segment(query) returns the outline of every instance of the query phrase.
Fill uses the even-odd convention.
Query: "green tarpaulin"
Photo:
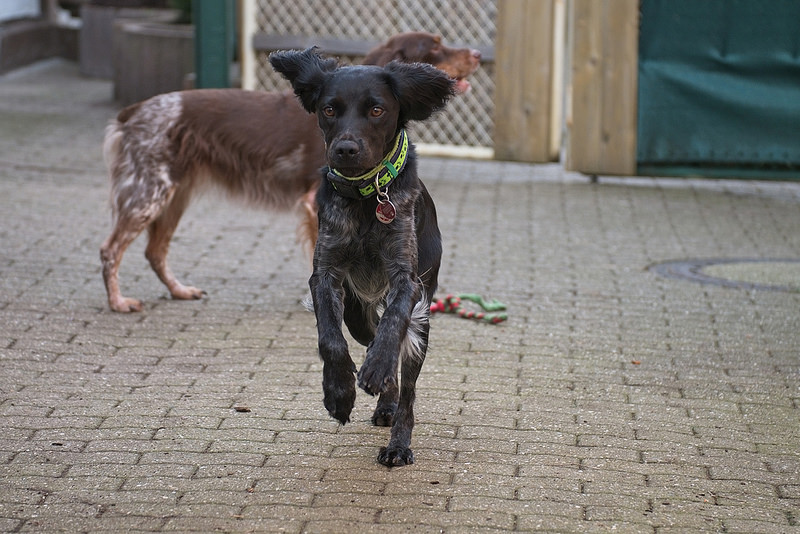
[[[642,0],[641,7],[637,160],[640,166],[668,166],[731,167],[800,172],[800,0]]]

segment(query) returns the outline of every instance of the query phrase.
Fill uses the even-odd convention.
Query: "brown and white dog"
[[[121,312],[142,311],[141,300],[124,297],[120,290],[118,273],[123,253],[139,234],[147,228],[149,236],[145,254],[157,276],[166,285],[173,299],[200,299],[204,293],[199,288],[183,285],[171,272],[166,259],[170,241],[184,211],[194,196],[210,185],[218,186],[230,196],[264,209],[287,210],[299,207],[302,215],[300,232],[310,250],[318,237],[315,196],[320,182],[319,168],[325,164],[325,149],[316,117],[303,110],[292,92],[259,92],[234,89],[203,89],[163,94],[124,108],[106,130],[103,154],[109,170],[114,228],[99,250],[110,310]],[[453,48],[443,45],[439,36],[422,32],[410,32],[395,36],[369,52],[363,63],[383,66],[393,60],[409,63],[429,63],[456,79],[456,92],[464,92],[470,88],[465,78],[479,67],[480,52],[467,48]]]

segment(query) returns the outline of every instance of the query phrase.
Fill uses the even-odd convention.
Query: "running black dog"
[[[299,52],[275,52],[269,57],[272,66],[289,80],[304,109],[316,114],[325,140],[327,164],[317,198],[319,209],[319,235],[314,254],[313,273],[309,281],[317,321],[319,353],[323,361],[324,405],[332,417],[346,424],[355,402],[355,369],[341,325],[343,320],[354,338],[367,347],[365,360],[357,375],[359,386],[371,395],[381,394],[371,421],[377,425],[392,426],[390,442],[378,454],[378,461],[390,467],[411,464],[415,460],[410,447],[414,418],[415,386],[428,346],[430,300],[436,290],[442,250],[434,203],[417,174],[416,155],[404,129],[409,121],[426,119],[444,106],[454,92],[454,82],[443,72],[429,65],[391,62],[385,67],[365,66],[339,67],[335,60],[322,58],[314,48]],[[398,386],[398,366],[401,380]]]

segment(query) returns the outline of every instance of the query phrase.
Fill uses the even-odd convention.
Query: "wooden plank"
[[[567,0],[555,0],[553,7],[553,39],[551,87],[550,123],[549,156],[552,161],[557,161],[559,157],[563,139],[564,116],[563,112],[564,104],[564,86],[566,58],[565,54],[566,28],[566,8]]]
[[[124,105],[142,100],[161,93],[184,89],[184,83],[187,76],[194,71],[194,32],[191,26],[170,24],[164,25],[148,22],[117,20],[114,24],[113,53],[114,61],[114,98]]]
[[[568,136],[565,165],[566,169],[591,174],[631,175],[636,173],[637,62],[638,58],[638,0],[571,0],[569,47],[571,51],[570,91],[567,124]]]
[[[113,64],[111,54],[111,49],[108,45],[112,40],[112,28],[113,22],[118,13],[118,8],[96,5],[89,3],[81,6],[81,20],[82,24],[79,43],[80,51],[80,71],[82,75],[101,78],[111,79],[113,75]]]
[[[603,31],[605,56],[611,59],[606,66],[604,85],[608,90],[604,91],[603,119],[606,154],[611,168],[622,174],[636,174],[636,138],[637,120],[639,4],[638,0],[610,0],[607,5],[607,11],[604,20],[606,26]]]
[[[600,144],[593,142],[599,130],[600,88],[598,71],[602,55],[601,44],[599,33],[600,25],[596,23],[599,19],[600,0],[571,0],[569,45],[571,49],[569,98],[570,104],[567,119],[568,142],[566,156],[566,168],[570,170],[580,170],[584,172],[588,168],[595,168],[599,157],[597,153]]]
[[[241,85],[243,89],[252,90],[256,89],[257,81],[257,61],[254,47],[252,46],[253,38],[257,31],[257,17],[255,0],[240,0],[239,19],[240,36],[239,48],[241,68]]]
[[[497,36],[495,68],[495,158],[503,160],[538,162],[551,161],[552,80],[554,0],[498,0]]]

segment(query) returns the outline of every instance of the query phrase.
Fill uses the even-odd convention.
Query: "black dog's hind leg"
[[[332,275],[321,274],[316,269],[309,281],[317,323],[319,355],[323,361],[323,381],[324,405],[330,415],[343,424],[347,423],[356,399],[355,380],[355,365],[350,356],[347,342],[343,335],[341,328],[343,316],[343,288]]]
[[[401,379],[398,408],[393,421],[390,440],[387,446],[380,449],[378,456],[379,462],[390,467],[414,464],[414,456],[410,446],[412,433],[414,425],[414,415],[413,408],[415,400],[416,381],[420,373],[427,350],[429,331],[429,324],[426,317],[424,321],[418,324],[413,324],[411,328],[417,330],[415,334],[409,333],[409,337],[416,336],[416,346],[412,347],[413,343],[407,338],[404,343],[401,366]]]
[[[393,385],[397,384],[398,367],[400,366],[401,353],[404,340],[408,337],[408,331],[415,304],[420,297],[420,287],[407,274],[402,272],[403,262],[397,261],[399,274],[388,284],[392,288],[386,300],[387,305],[377,327],[375,337],[367,348],[365,359],[357,375],[358,386],[371,395],[377,395],[385,392]]]
[[[398,407],[399,391],[395,378],[395,383],[390,385],[384,392],[380,394],[378,401],[371,420],[375,426],[392,426]]]
[[[361,344],[368,347],[374,339],[379,316],[374,306],[366,305],[358,299],[345,286],[344,313],[344,321],[354,339]],[[398,406],[399,390],[397,386],[397,378],[395,375],[394,382],[389,384],[386,390],[381,393],[371,420],[375,426],[391,426]]]

